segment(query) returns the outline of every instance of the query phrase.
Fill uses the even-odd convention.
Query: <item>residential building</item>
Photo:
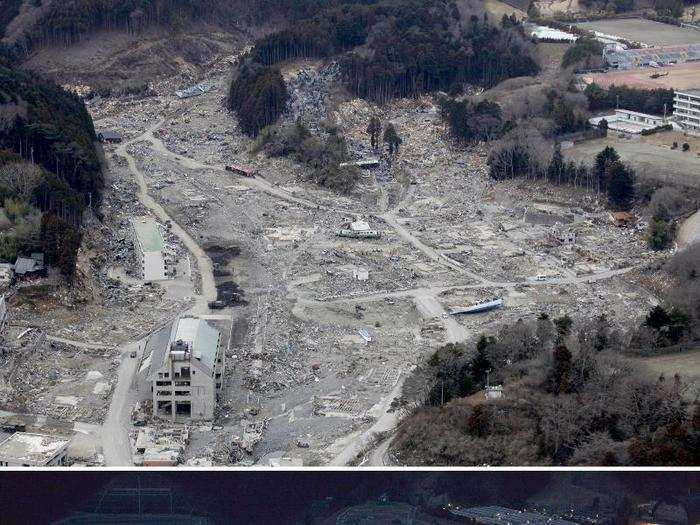
[[[0,467],[36,466],[41,467],[65,465],[67,450],[70,440],[63,437],[24,432],[15,432],[0,444]]]
[[[144,360],[139,371],[140,380],[139,389],[142,399],[152,398],[154,415],[176,421],[203,420],[212,419],[218,395],[222,387],[225,365],[225,352],[222,346],[221,333],[205,320],[193,317],[181,317],[172,324],[167,342],[154,347]]]
[[[676,91],[674,101],[674,114],[676,121],[689,135],[700,136],[700,89],[689,90]]]
[[[132,219],[132,224],[134,235],[134,244],[137,263],[139,267],[140,277],[146,282],[167,280],[174,275],[174,269],[171,258],[169,259],[164,240],[157,222],[153,219],[148,217],[140,217]]]

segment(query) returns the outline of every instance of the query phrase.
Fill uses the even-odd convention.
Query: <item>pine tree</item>
[[[605,173],[605,177],[607,184],[608,199],[613,206],[622,209],[628,209],[635,195],[634,184],[635,176],[633,171],[621,162],[616,162],[608,163]]]
[[[399,136],[393,124],[389,124],[386,129],[383,136],[383,140],[388,146],[390,155],[393,155],[398,152],[399,148],[402,143],[402,140]]]
[[[372,116],[369,123],[366,131],[370,136],[371,143],[371,147],[376,151],[379,146],[379,139],[382,129],[382,125],[380,119],[376,116]]]

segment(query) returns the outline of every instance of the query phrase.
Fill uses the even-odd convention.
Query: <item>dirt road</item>
[[[154,213],[160,221],[165,222],[170,221],[172,225],[171,230],[181,241],[197,261],[202,283],[202,289],[200,293],[194,292],[195,302],[192,313],[198,314],[207,313],[209,309],[207,303],[216,299],[217,295],[213,273],[213,268],[211,260],[196,242],[178,223],[171,218],[161,205],[154,200],[148,193],[148,189],[144,175],[137,166],[134,158],[128,151],[128,146],[141,140],[146,136],[152,136],[152,132],[161,124],[158,123],[142,135],[122,144],[117,150],[118,154],[126,158],[129,168],[137,182],[139,189],[137,196],[140,202]]]

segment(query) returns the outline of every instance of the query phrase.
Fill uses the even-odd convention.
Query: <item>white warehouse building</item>
[[[173,276],[173,270],[170,266],[166,251],[165,242],[156,221],[149,217],[139,217],[131,219],[134,235],[134,242],[136,257],[140,272],[140,278],[147,282],[167,280]]]
[[[700,136],[700,89],[676,91],[674,101],[674,115],[676,121],[689,135]]]

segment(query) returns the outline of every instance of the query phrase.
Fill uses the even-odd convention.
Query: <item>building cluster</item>
[[[656,67],[667,66],[675,64],[700,61],[700,44],[693,44],[674,46],[654,47],[634,49],[623,49],[618,43],[605,48],[603,57],[606,63],[610,68],[624,70],[646,67]]]

